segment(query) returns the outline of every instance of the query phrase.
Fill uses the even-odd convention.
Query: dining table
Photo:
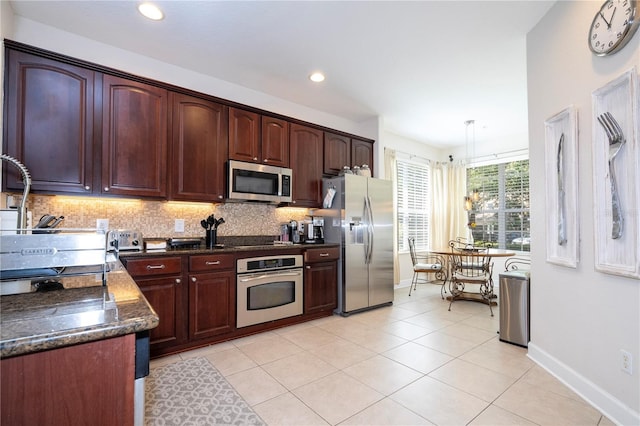
[[[449,285],[450,296],[445,297],[450,302],[453,296],[457,300],[465,300],[489,304],[493,306],[497,306],[497,297],[493,292],[493,280],[491,275],[487,284],[490,297],[486,297],[479,293],[466,291],[458,292],[454,291],[452,284],[454,284],[452,279],[453,275],[451,256],[460,255],[462,251],[456,251],[450,247],[429,250],[429,252],[443,256],[447,259],[449,273],[447,274]],[[464,256],[483,257],[489,257],[488,262],[491,264],[493,258],[502,258],[515,256],[515,252],[510,250],[479,247],[475,247],[462,250]],[[491,269],[491,274],[494,272]]]

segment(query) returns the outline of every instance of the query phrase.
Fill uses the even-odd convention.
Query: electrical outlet
[[[98,230],[102,230],[107,231],[109,228],[109,219],[97,219],[96,222],[96,227]]]
[[[622,371],[623,371],[628,374],[631,375],[633,374],[632,369],[633,371],[633,361],[632,356],[629,352],[624,350],[620,350],[621,354],[621,359],[622,363],[621,366]]]
[[[183,233],[185,230],[185,223],[184,219],[175,219],[175,232]]]

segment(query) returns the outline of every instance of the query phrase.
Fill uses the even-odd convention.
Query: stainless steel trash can
[[[530,271],[509,271],[499,274],[500,318],[500,322],[499,337],[500,341],[506,342],[525,347],[528,347],[530,328],[530,314],[529,310],[530,304],[529,300],[530,294]]]

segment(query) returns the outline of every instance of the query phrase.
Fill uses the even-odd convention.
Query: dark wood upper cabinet
[[[373,142],[350,138],[346,136],[325,132],[324,135],[324,166],[323,171],[325,175],[336,176],[342,171],[344,166],[348,166],[352,169],[355,165],[360,167],[365,164],[369,166],[373,174]]]
[[[94,87],[95,73],[90,70],[21,52],[7,50],[5,118],[3,152],[21,161],[28,169],[32,178],[32,190],[36,192],[59,193],[89,193],[93,192],[94,136]],[[4,167],[4,185],[7,190],[23,190],[21,174],[15,167]]]
[[[290,163],[289,158],[289,124],[286,120],[265,116],[261,116],[261,123],[262,130],[261,139],[261,157],[264,164],[283,167],[289,167]]]
[[[236,108],[229,108],[229,158],[234,160],[265,164],[284,167],[289,167],[289,123],[285,120],[266,116]]]
[[[169,98],[171,107],[170,122],[170,193],[169,198],[173,200],[218,202],[224,200],[225,188],[225,163],[227,159],[228,139],[228,107],[194,97],[170,92]]]
[[[324,132],[324,174],[333,176],[337,175],[342,171],[344,166],[351,167],[350,157],[351,151],[351,145],[350,140],[348,137],[327,132]]]
[[[356,166],[368,165],[370,169],[373,177],[373,143],[356,139],[351,139],[351,167]]]
[[[235,108],[229,108],[229,158],[234,160],[252,162],[258,162],[260,155],[260,116],[259,114]]]
[[[231,106],[231,102],[107,68],[5,39],[6,61],[2,151],[24,163],[31,173],[33,192],[48,194],[82,194],[98,196],[107,195],[141,198],[212,202],[225,200],[226,164],[228,159],[293,168],[293,205],[316,208],[322,204],[321,177],[338,175],[344,166],[368,164],[373,171],[373,141],[340,135],[338,131],[297,122],[265,111],[250,111]],[[23,192],[23,183],[18,169],[3,166],[2,189],[11,192]]]
[[[290,162],[293,173],[293,199],[292,204],[296,206],[311,207],[319,207],[322,202],[323,143],[323,132],[317,129],[294,123],[290,124]]]
[[[167,160],[167,90],[150,85],[104,74],[103,86],[102,191],[107,194],[130,196],[166,198],[167,194],[166,172]]]

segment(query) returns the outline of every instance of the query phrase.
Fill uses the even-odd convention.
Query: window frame
[[[415,246],[418,251],[430,250],[430,228],[432,195],[431,186],[431,165],[429,160],[417,161],[410,159],[396,158],[396,198],[395,202],[396,214],[397,238],[396,244],[398,253],[409,253],[408,238],[415,238]],[[411,191],[419,186],[414,182],[422,182],[422,192]],[[419,175],[411,174],[411,169],[420,171]],[[411,215],[415,219],[419,217],[412,227],[412,220]],[[405,182],[411,182],[413,185],[405,187]],[[402,176],[403,172],[407,176]],[[416,181],[416,176],[420,178]]]
[[[514,158],[480,164],[471,164],[467,166],[467,190],[470,195],[477,185],[470,179],[469,170],[493,167],[497,167],[497,185],[481,185],[480,201],[473,203],[472,209],[468,212],[470,225],[473,224],[472,231],[475,241],[487,242],[498,248],[527,253],[531,250],[530,238],[531,230],[530,215],[531,211],[530,198],[530,164],[528,158]],[[519,175],[515,176],[520,183],[521,190],[517,192],[520,203],[519,207],[507,206],[507,177],[509,165],[526,162],[526,174],[521,171]],[[497,195],[497,208],[487,208],[486,203],[487,192],[492,192]],[[509,216],[514,217],[514,215],[520,216],[514,221],[520,223],[520,229],[509,229]],[[490,215],[497,217],[495,225],[491,223],[482,223],[482,218]],[[518,237],[523,238],[521,245],[517,245],[511,242]],[[497,188],[497,192],[489,191],[481,191],[488,187]],[[529,244],[524,244],[525,238],[529,239]],[[497,226],[498,230],[494,232],[494,226]],[[526,182],[526,189],[523,183]]]

